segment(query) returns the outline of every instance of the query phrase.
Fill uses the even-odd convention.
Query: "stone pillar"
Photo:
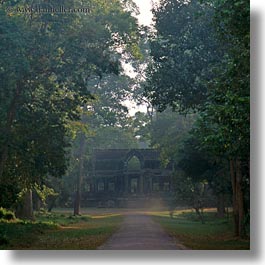
[[[144,182],[143,184],[144,180],[143,172],[141,172],[139,180],[139,191],[141,195],[143,192]]]
[[[153,192],[153,178],[151,175],[149,180],[150,190],[151,195]]]
[[[128,192],[128,175],[129,174],[125,173],[124,184],[124,193],[127,194]]]

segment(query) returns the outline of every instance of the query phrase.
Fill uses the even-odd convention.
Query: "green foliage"
[[[41,201],[44,207],[47,206],[47,199],[48,199],[52,197],[57,197],[59,194],[55,192],[55,190],[54,189],[49,187],[45,185],[38,185],[36,183],[34,189],[38,197]]]
[[[114,81],[114,76],[121,72],[121,58],[126,55],[129,61],[140,56],[137,47],[139,35],[135,18],[130,15],[134,6],[128,2],[96,0],[82,2],[78,1],[62,0],[59,5],[66,7],[77,7],[81,5],[89,7],[89,14],[74,13],[70,15],[54,13],[33,13],[29,16],[18,12],[6,12],[6,7],[12,6],[13,10],[24,7],[29,1],[6,1],[0,7],[0,85],[0,174],[1,192],[1,205],[11,207],[17,199],[18,193],[25,188],[31,188],[38,183],[43,183],[48,176],[60,177],[64,175],[69,164],[69,150],[73,138],[77,138],[80,131],[88,136],[95,134],[88,125],[80,121],[82,116],[92,114],[87,111],[84,115],[84,110],[97,96],[95,92],[97,85],[93,80],[103,80],[105,88],[112,82],[104,76],[110,75]],[[101,110],[106,110],[100,123],[117,124],[123,118],[116,118],[116,114],[123,116],[126,110],[121,104],[113,111],[114,102],[107,106],[102,100]],[[58,7],[58,1],[50,1],[39,4],[44,8],[48,6]],[[95,110],[97,114],[101,115],[99,110]],[[108,95],[115,92],[108,91]]]
[[[179,152],[178,160],[174,174],[174,184],[176,196],[176,205],[187,205],[196,209],[203,209],[204,207],[217,205],[217,199],[220,194],[230,196],[231,192],[231,184],[229,176],[229,172],[226,161],[210,155],[205,150],[201,149],[200,143],[194,135],[190,134],[183,142]]]
[[[50,214],[36,214],[37,221],[35,222],[22,221],[10,222],[0,222],[0,248],[3,249],[95,249],[106,241],[109,236],[115,232],[119,226],[123,218],[119,216],[103,216],[99,219],[95,219],[90,216],[85,216],[73,217],[68,214],[56,213]]]
[[[15,246],[20,246],[22,245],[25,249],[25,246],[29,246],[35,241],[37,237],[44,233],[44,232],[53,230],[57,228],[58,226],[53,224],[45,223],[40,223],[36,222],[36,223],[18,220],[19,221],[13,222],[0,222],[0,242],[2,243],[0,246],[1,249],[10,249],[14,247]]]
[[[1,206],[5,208],[12,208],[14,205],[14,201],[15,203],[18,199],[20,188],[18,184],[17,186],[17,181],[14,176],[11,176],[3,182],[1,182],[0,189],[0,198]]]
[[[6,220],[11,221],[9,220],[14,220],[15,218],[15,214],[13,212],[1,207],[0,210],[0,219]]]
[[[180,151],[180,158],[178,163],[178,167],[182,169],[189,176],[195,179],[200,180],[205,178],[205,174],[204,173],[212,167],[210,159],[207,155],[207,153],[200,150],[199,147],[199,143],[197,139],[196,138],[189,135],[190,136],[186,138]]]
[[[233,1],[224,0],[220,1],[178,1],[164,0],[154,8],[154,12],[156,24],[156,31],[151,37],[151,54],[154,60],[149,65],[145,94],[161,112],[169,106],[179,112],[188,112],[192,110],[197,110],[198,118],[194,126],[193,135],[199,142],[197,146],[213,160],[218,161],[219,165],[223,170],[217,167],[212,171],[216,184],[223,181],[216,181],[216,177],[226,180],[227,168],[224,161],[230,159],[232,184],[237,176],[237,186],[233,185],[234,204],[236,232],[240,237],[242,225],[244,221],[244,211],[248,213],[249,181],[250,131],[250,44],[250,34],[249,30],[250,16],[249,1],[243,1],[239,0]],[[184,154],[181,165],[188,174],[196,175],[196,169],[202,169],[203,163],[199,157],[200,164],[198,168],[192,157],[194,154],[186,143],[183,149]],[[237,168],[233,169],[234,161],[237,161]],[[176,149],[176,153],[181,153]]]
[[[92,140],[92,146],[96,148],[116,149],[123,148],[137,148],[137,141],[134,137],[133,132],[129,129],[125,129],[117,127],[105,127],[98,130],[97,134]]]
[[[190,129],[191,129],[194,121],[197,116],[192,114],[186,116],[178,114],[173,112],[169,109],[167,110],[161,113],[155,113],[155,117],[150,125],[151,143],[152,146],[159,149],[161,154],[161,158],[164,165],[167,165],[170,161],[174,161],[176,163],[179,161],[181,152],[183,152],[182,148],[183,142],[186,138]]]
[[[216,11],[213,22],[221,42],[228,44],[225,51],[225,54],[220,62],[212,67],[210,71],[218,72],[218,76],[209,82],[209,92],[208,101],[203,112],[198,122],[198,135],[205,146],[207,146],[212,153],[229,157],[237,157],[244,160],[249,158],[250,112],[250,107],[249,103],[250,97],[250,75],[249,60],[250,56],[249,41],[249,1],[215,1]]]
[[[223,53],[223,48],[217,38],[212,22],[214,14],[214,7],[211,5],[206,5],[202,4],[198,1],[179,1],[163,0],[154,10],[156,32],[151,38],[151,54],[153,61],[149,66],[147,80],[145,87],[145,94],[159,110],[164,110],[167,106],[171,106],[174,110],[181,111],[186,111],[190,109],[198,109],[203,105],[207,97],[208,88],[207,82],[216,76],[214,72],[208,70],[208,66],[218,63]]]
[[[180,170],[176,170],[173,177],[174,181],[174,186],[176,205],[179,205],[191,207],[195,209],[201,218],[200,213],[199,211],[203,212],[203,208],[205,208],[210,202],[210,198],[211,196],[208,185],[207,180],[203,179],[197,179],[193,176],[188,175],[184,172]]]
[[[146,87],[146,94],[161,111],[169,106],[178,111],[198,108],[200,116],[198,123],[197,130],[202,145],[215,155],[226,157],[241,157],[245,159],[249,156],[249,44],[249,3],[245,1],[172,1],[164,0],[154,11],[157,33],[151,38],[152,44],[151,49],[154,62],[150,66]]]

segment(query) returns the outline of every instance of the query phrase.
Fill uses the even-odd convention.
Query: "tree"
[[[212,79],[215,75],[214,71],[209,71],[209,66],[213,65],[219,61],[223,53],[223,47],[216,37],[215,30],[212,25],[212,21],[214,14],[214,8],[210,5],[202,4],[198,1],[178,1],[164,0],[157,6],[153,10],[156,31],[150,39],[151,45],[151,54],[153,62],[149,64],[147,80],[145,87],[145,94],[147,97],[158,110],[164,110],[167,106],[171,106],[174,110],[181,111],[186,111],[199,109],[204,103],[207,97],[208,89],[207,82]]]
[[[174,161],[175,163],[179,163],[179,154],[181,153],[183,142],[186,138],[190,129],[191,129],[195,119],[197,115],[191,114],[186,116],[173,112],[169,109],[168,109],[161,113],[155,113],[155,118],[153,118],[153,122],[150,127],[151,141],[151,146],[160,150],[162,160],[165,165],[169,163],[170,161]]]
[[[206,181],[201,180],[188,176],[182,171],[179,169],[180,170],[175,170],[174,175],[174,183],[175,197],[176,203],[191,207],[196,210],[195,211],[203,225],[204,221],[205,222],[203,214],[203,209],[205,206],[206,197],[207,193],[207,186],[205,182]]]
[[[130,54],[137,53],[137,27],[134,19],[131,15],[131,11],[124,11],[125,3],[114,0],[107,3],[103,1],[89,1],[90,13],[86,15],[74,13],[69,16],[53,13],[31,14],[25,17],[13,12],[7,13],[2,10],[6,5],[12,5],[14,9],[21,7],[22,3],[11,3],[7,0],[1,7],[0,17],[1,21],[1,56],[0,68],[1,88],[1,106],[0,113],[1,121],[0,162],[0,181],[4,182],[11,175],[21,190],[26,188],[30,191],[35,184],[40,182],[49,175],[56,176],[62,176],[67,169],[67,156],[71,141],[69,127],[69,123],[79,120],[82,112],[82,108],[92,97],[89,88],[88,81],[95,76],[101,77],[105,73],[113,73],[118,74],[120,69],[120,59],[123,53]],[[42,3],[42,7],[56,6],[56,1],[49,1],[49,3]],[[67,7],[71,6],[74,2],[66,0],[61,2]],[[122,52],[117,50],[118,46],[122,47]],[[81,4],[78,0],[73,4]]]
[[[198,139],[196,133],[195,135],[191,132],[184,141],[182,147],[179,152],[179,161],[177,165],[186,175],[194,183],[199,182],[197,183],[206,184],[209,191],[211,191],[212,199],[209,195],[207,199],[208,200],[204,199],[204,205],[208,205],[210,206],[217,205],[217,217],[224,217],[225,211],[225,194],[227,198],[230,194],[231,184],[229,181],[229,170],[227,165],[227,161],[214,156],[210,153],[205,148]],[[185,195],[189,198],[189,193]]]
[[[164,0],[154,10],[157,33],[153,36],[151,48],[154,62],[149,66],[149,75],[146,87],[146,94],[155,106],[162,110],[169,106],[178,111],[199,110],[199,116],[196,134],[201,143],[208,152],[222,161],[226,159],[230,161],[230,172],[233,191],[233,202],[235,229],[235,236],[244,236],[244,221],[249,210],[244,201],[247,196],[249,179],[249,48],[249,2],[243,1],[176,1]]]
[[[91,155],[94,149],[105,148],[133,148],[137,147],[137,141],[134,137],[133,130],[128,124],[128,111],[127,107],[123,105],[123,101],[126,99],[129,92],[129,85],[131,80],[127,77],[123,75],[119,76],[115,75],[103,75],[101,79],[92,80],[91,84],[93,84],[92,90],[95,100],[91,101],[89,105],[89,111],[83,115],[82,122],[84,126],[89,126],[89,130],[91,133],[86,138],[84,132],[80,132],[75,140],[79,141],[78,146],[78,150],[73,157],[73,165],[77,159],[79,166],[78,172],[76,171],[76,167],[72,167],[73,171],[69,171],[69,175],[77,175],[77,180],[75,201],[74,208],[74,214],[78,215],[82,212],[80,211],[81,203],[81,188],[84,175],[83,164],[90,164]],[[92,170],[87,167],[87,171]]]
[[[213,153],[229,158],[231,179],[233,191],[233,202],[235,231],[235,235],[241,237],[245,235],[249,223],[245,222],[249,214],[249,173],[250,119],[250,107],[249,103],[250,91],[250,71],[249,67],[250,47],[249,35],[250,11],[249,2],[243,1],[215,1],[216,11],[214,19],[214,24],[217,30],[221,43],[226,42],[229,44],[223,57],[221,63],[215,66],[215,71],[219,72],[218,76],[210,82],[209,102],[201,116],[198,135],[201,135],[202,141]]]

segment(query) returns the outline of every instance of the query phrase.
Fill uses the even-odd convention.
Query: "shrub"
[[[1,207],[0,210],[0,219],[9,220],[7,221],[13,220],[15,219],[15,215],[12,211],[6,210],[7,209]]]
[[[9,220],[14,220],[15,218],[15,214],[12,212],[7,212],[4,218],[6,218],[4,219],[11,221]]]
[[[7,245],[9,242],[6,236],[0,234],[0,245]]]
[[[0,209],[0,219],[2,219],[4,217],[5,213],[5,209],[1,208]]]

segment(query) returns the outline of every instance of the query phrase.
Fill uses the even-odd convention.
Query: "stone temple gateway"
[[[170,162],[165,168],[161,164],[158,151],[154,149],[97,149],[93,152],[91,164],[91,169],[84,180],[83,203],[85,207],[138,207],[148,207],[165,205],[169,204],[172,199],[172,179],[171,175],[173,170],[173,166]]]

